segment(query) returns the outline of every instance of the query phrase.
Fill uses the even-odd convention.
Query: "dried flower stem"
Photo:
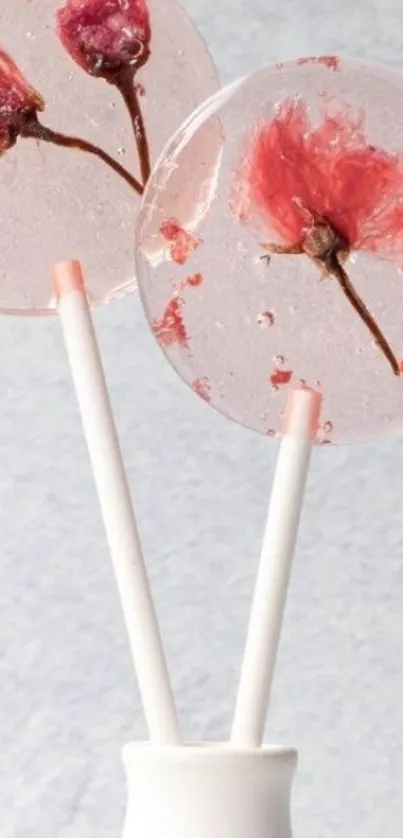
[[[135,71],[132,67],[127,66],[112,74],[108,77],[108,81],[115,86],[121,95],[128,111],[133,129],[140,165],[141,179],[144,188],[149,180],[151,170],[150,151],[147,136],[146,128],[136,87],[135,80]]]
[[[367,327],[392,369],[394,375],[400,376],[401,372],[399,363],[386,338],[362,299],[357,292],[342,264],[347,259],[349,252],[348,244],[331,226],[326,220],[315,219],[311,213],[309,226],[305,229],[305,236],[302,242],[295,245],[262,244],[264,248],[269,254],[286,255],[295,255],[304,254],[308,256],[322,273],[322,278],[334,277],[351,305],[362,321]]]
[[[40,123],[36,113],[25,114],[19,129],[19,136],[27,138],[31,138],[56,145],[60,147],[79,150],[97,157],[101,160],[111,169],[117,174],[140,196],[143,194],[143,187],[134,176],[133,176],[120,164],[111,156],[101,148],[84,139],[68,135],[55,131]]]
[[[383,333],[368,309],[364,302],[355,289],[347,273],[338,260],[337,256],[334,256],[331,261],[331,273],[336,279],[348,300],[368,329],[373,336],[376,343],[379,347],[392,368],[393,373],[397,376],[401,375],[399,363]]]

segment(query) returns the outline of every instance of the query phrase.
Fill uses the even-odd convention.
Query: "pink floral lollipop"
[[[358,61],[324,57],[274,65],[224,90],[206,102],[170,143],[147,189],[138,227],[138,267],[142,297],[149,322],[167,357],[193,390],[228,417],[271,437],[279,431],[288,389],[301,383],[323,392],[323,421],[317,440],[321,442],[342,442],[368,439],[403,423],[403,84],[403,73]],[[188,230],[184,219],[176,216],[169,197],[169,171],[180,169],[183,158],[198,141],[199,134],[218,118],[223,132],[223,150],[218,166],[212,171],[208,142],[195,172],[187,171],[181,188],[190,195],[200,167],[211,174],[214,197],[196,229]],[[148,255],[150,234],[155,225],[155,204],[165,206],[165,218],[159,229],[166,241],[164,258],[156,266]]]
[[[49,266],[73,253],[85,265],[91,302],[101,302],[133,289],[133,229],[142,194],[151,169],[168,138],[201,100],[218,89],[214,67],[203,41],[176,0],[45,0],[39,3],[21,0],[17,14],[10,3],[0,13],[0,199],[2,204],[0,266],[0,311],[24,314],[39,314],[54,310],[49,294]],[[179,201],[178,208],[192,224],[190,207]],[[221,140],[216,130],[215,140],[217,154]]]

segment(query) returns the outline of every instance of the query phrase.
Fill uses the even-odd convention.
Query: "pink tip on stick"
[[[322,397],[320,393],[310,388],[301,386],[291,390],[287,401],[283,419],[283,434],[293,437],[297,437],[306,440],[315,440],[317,434],[320,418],[322,403]]]
[[[58,263],[53,267],[52,276],[52,284],[55,296],[58,299],[69,293],[76,291],[84,293],[85,287],[83,273],[81,263],[75,260]]]
[[[80,263],[75,260],[55,265],[52,274],[54,292],[58,300],[58,308],[70,365],[101,508],[132,655],[152,742],[158,745],[180,745],[180,737],[173,696],[133,508],[95,333],[85,290],[85,284]]]
[[[318,427],[322,401],[320,394],[308,388],[301,387],[291,390],[284,416],[284,436],[281,443],[270,503],[242,666],[231,738],[234,745],[242,747],[261,747],[263,740],[268,705],[275,668],[295,547],[308,473],[312,450]]]

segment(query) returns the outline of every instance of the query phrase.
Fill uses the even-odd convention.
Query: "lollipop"
[[[205,102],[168,145],[149,183],[137,225],[137,263],[141,294],[150,326],[171,364],[200,397],[229,417],[269,436],[283,435],[273,487],[241,673],[231,737],[234,745],[251,748],[262,744],[303,497],[313,442],[352,441],[380,433],[403,420],[403,342],[400,310],[403,257],[403,74],[359,62],[323,57],[276,65],[238,82]],[[198,166],[212,178],[209,204],[196,227],[189,229],[170,203],[170,171],[178,171],[196,143],[199,151]],[[200,132],[220,120],[224,146],[214,174],[208,145],[200,158]],[[158,233],[166,238],[165,255],[156,264],[150,257],[150,239],[155,235],[155,203],[166,212]],[[196,168],[183,176],[182,191],[198,203]]]
[[[215,70],[204,43],[176,0],[106,0],[61,0],[59,6],[50,0],[39,5],[23,0],[18,23],[12,8],[1,11],[0,84],[0,194],[5,211],[2,220],[0,311],[34,315],[54,310],[47,280],[48,265],[73,251],[86,265],[88,295],[93,303],[108,300],[133,288],[132,231],[140,199],[152,165],[171,133],[201,100],[218,88]],[[221,138],[216,134],[217,152]]]
[[[324,57],[277,64],[225,89],[206,102],[169,143],[150,181],[139,218],[137,260],[141,294],[148,320],[163,350],[182,378],[203,398],[228,417],[271,437],[280,431],[288,390],[299,384],[313,388],[323,395],[322,419],[317,442],[347,442],[369,438],[401,424],[403,417],[403,383],[400,376],[403,341],[400,310],[403,291],[403,80],[401,72],[357,61]],[[221,157],[213,175],[209,147],[198,158],[198,170],[187,171],[181,189],[188,197],[194,193],[193,179],[200,181],[199,169],[211,173],[213,198],[198,225],[190,230],[169,201],[170,171],[180,172],[183,159],[199,141],[200,132],[219,120],[224,139]],[[159,227],[166,235],[165,257],[156,266],[149,257],[150,231],[155,230],[155,203],[165,204],[165,217]]]

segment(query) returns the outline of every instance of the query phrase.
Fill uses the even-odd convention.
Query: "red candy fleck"
[[[45,104],[43,99],[25,79],[12,59],[6,52],[0,49],[0,155],[14,145],[19,135],[25,117],[31,116],[44,110]]]
[[[163,346],[169,346],[177,344],[188,349],[189,343],[187,332],[183,319],[183,301],[178,295],[174,295],[169,302],[161,319],[153,321],[152,328],[155,336]]]
[[[201,273],[197,273],[193,275],[188,277],[187,277],[184,284],[189,287],[197,287],[201,285],[204,279],[203,275]]]
[[[340,59],[336,56],[329,56],[325,56],[301,58],[297,61],[298,65],[311,64],[317,64],[325,66],[328,70],[337,71],[339,68]]]
[[[293,372],[289,370],[275,369],[272,373],[270,377],[270,382],[274,390],[275,389],[279,389],[280,386],[284,386],[290,382],[293,375]]]
[[[262,121],[257,125],[251,138],[249,150],[234,179],[230,206],[241,222],[250,221],[255,212],[266,224],[270,233],[275,233],[288,245],[303,244],[307,224],[306,207],[315,218],[323,219],[345,239],[351,249],[360,249],[390,260],[403,256],[403,171],[402,158],[397,154],[389,153],[366,142],[363,115],[354,120],[348,112],[340,112],[331,116],[325,113],[323,120],[315,126],[311,124],[306,103],[300,98],[285,100],[272,121]]]
[[[201,244],[201,240],[191,234],[182,228],[176,219],[169,219],[161,225],[160,230],[162,235],[170,245],[170,254],[173,261],[180,265],[184,265],[190,256]]]
[[[210,379],[207,377],[200,377],[195,380],[192,385],[192,389],[202,398],[209,403],[211,400],[211,388]]]
[[[134,68],[145,63],[149,54],[149,48],[151,36],[149,13],[145,0],[68,0],[57,13],[57,33],[61,42],[74,61],[91,75],[105,76],[126,66]]]

